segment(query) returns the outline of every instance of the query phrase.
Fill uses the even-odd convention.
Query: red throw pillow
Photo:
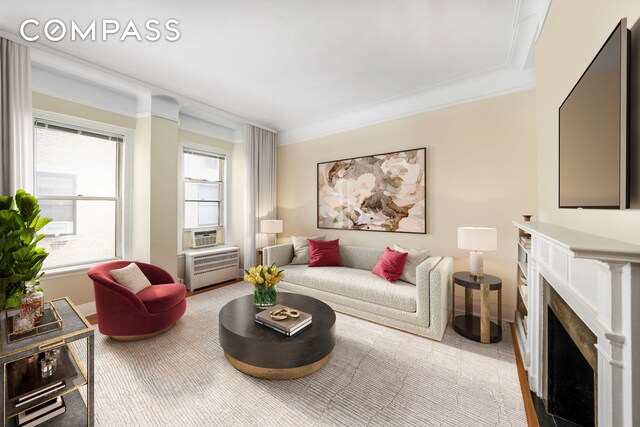
[[[375,274],[383,278],[392,283],[395,283],[402,274],[407,259],[408,253],[404,252],[395,251],[387,247],[376,265],[372,271]]]
[[[341,266],[341,263],[339,251],[339,239],[323,241],[324,240],[315,240],[309,239],[310,260],[309,265],[310,267],[325,266]]]

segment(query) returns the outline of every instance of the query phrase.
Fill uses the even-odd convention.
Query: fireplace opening
[[[562,325],[560,321],[549,307],[548,315],[548,392],[547,409],[549,413],[582,426],[595,426],[595,411],[594,407],[595,397],[594,371]]]
[[[581,426],[597,426],[597,365],[596,338],[593,333],[548,283],[546,287],[547,304],[546,325],[546,391],[543,398],[548,413]]]

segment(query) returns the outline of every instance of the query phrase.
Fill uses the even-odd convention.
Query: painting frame
[[[316,215],[316,224],[318,229],[365,231],[417,234],[427,234],[427,147],[421,147],[382,153],[318,162],[316,169],[317,186]],[[327,193],[333,189],[329,179],[330,174],[338,165],[338,170],[348,174],[350,168],[358,169],[363,166],[369,170],[374,170],[374,187],[380,187],[380,175],[383,169],[375,170],[377,163],[382,163],[394,159],[412,158],[414,152],[418,163],[405,163],[411,166],[419,165],[417,185],[422,187],[420,191],[411,194],[415,196],[415,202],[407,211],[407,215],[401,216],[406,212],[396,212],[396,217],[390,217],[389,221],[380,222],[380,213],[371,208],[371,213],[378,215],[378,220],[376,224],[366,223],[358,225],[351,219],[350,226],[344,226],[344,219],[335,226],[327,226],[328,216],[324,215],[330,207],[327,202]],[[340,203],[340,209],[352,214],[356,209],[364,215],[364,209],[354,204],[349,204],[349,198],[342,195],[343,201],[339,200],[341,195],[334,190],[330,197],[335,205]],[[384,192],[377,191],[369,194],[384,206],[383,198],[389,201],[390,197]],[[414,229],[400,229],[400,221],[409,217]],[[406,205],[397,206],[394,202],[393,207],[402,210]],[[395,175],[394,184],[400,178]],[[415,206],[413,214],[408,214]],[[369,177],[368,184],[371,185],[371,177]],[[412,186],[412,181],[406,183]],[[367,196],[365,202],[371,197]],[[352,178],[358,175],[354,173]],[[401,184],[405,183],[400,179]]]

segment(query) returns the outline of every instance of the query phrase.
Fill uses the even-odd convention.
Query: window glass
[[[200,201],[220,201],[221,195],[221,184],[204,184],[200,183],[187,182],[185,185],[185,200]]]
[[[183,170],[185,180],[186,179],[212,181],[222,181],[221,176],[221,159],[209,156],[189,152],[185,152],[183,159]]]
[[[184,189],[182,202],[184,215],[183,229],[187,230],[196,228],[215,227],[223,225],[223,204],[225,187],[224,178],[224,156],[218,154],[205,152],[185,147],[183,151],[183,171]]]
[[[34,128],[35,156],[35,192],[41,207],[41,216],[52,218],[51,222],[40,231],[45,237],[40,244],[50,253],[44,264],[45,269],[83,264],[117,258],[119,254],[118,239],[121,229],[118,212],[121,212],[120,199],[119,146],[124,137],[45,121],[37,119]]]

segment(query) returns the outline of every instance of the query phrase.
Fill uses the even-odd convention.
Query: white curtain
[[[33,180],[31,172],[33,167],[33,129],[32,106],[31,71],[30,51],[28,47],[0,37],[0,188],[0,192],[4,195],[13,195],[17,189],[21,188],[33,192]]]
[[[275,133],[247,124],[246,131],[244,152],[245,156],[245,225],[244,266],[246,270],[256,264],[256,249],[266,246],[268,236],[260,233],[259,223],[262,219],[276,219],[276,137]]]

